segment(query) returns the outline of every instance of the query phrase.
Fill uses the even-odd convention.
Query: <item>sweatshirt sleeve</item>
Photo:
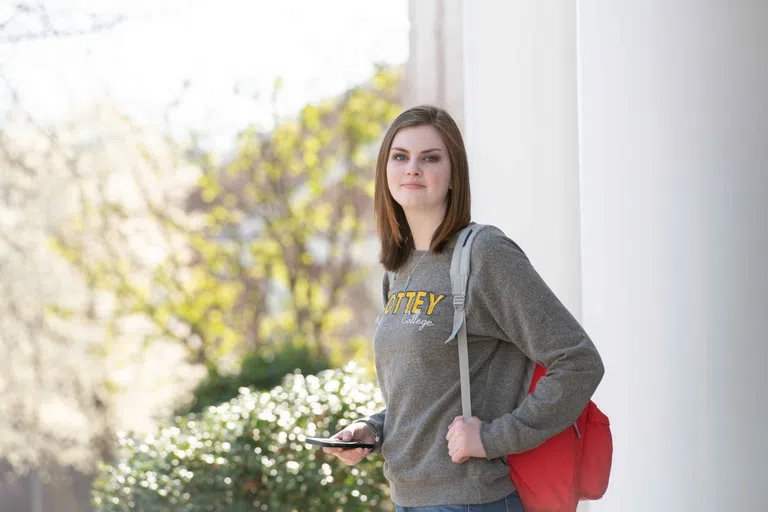
[[[555,295],[539,275],[520,248],[496,228],[489,228],[479,234],[473,246],[469,286],[468,321],[478,323],[484,332],[498,339],[513,343],[529,358],[547,368],[547,375],[538,381],[535,392],[526,396],[519,407],[504,415],[482,424],[480,434],[488,459],[500,457],[533,449],[560,432],[576,420],[588,403],[603,376],[604,368],[600,355],[582,327]]]
[[[374,431],[376,447],[371,451],[374,453],[380,453],[382,444],[384,437],[384,424],[386,412],[386,408],[381,411],[366,418],[359,418],[352,423],[356,423],[360,422],[365,423],[371,427]]]

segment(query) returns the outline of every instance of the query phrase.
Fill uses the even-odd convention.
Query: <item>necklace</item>
[[[414,267],[409,274],[406,281],[403,291],[407,291],[407,288],[410,281],[411,277],[423,259],[424,257],[429,251],[425,251],[419,259]]]

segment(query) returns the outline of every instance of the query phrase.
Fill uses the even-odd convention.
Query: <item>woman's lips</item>
[[[416,184],[403,184],[402,187],[408,189],[416,189],[425,188],[424,186]]]

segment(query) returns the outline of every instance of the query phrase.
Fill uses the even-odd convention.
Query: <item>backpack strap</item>
[[[449,343],[456,336],[459,351],[460,381],[462,408],[462,416],[466,420],[471,418],[470,380],[469,372],[467,334],[466,325],[466,312],[465,308],[468,278],[470,269],[470,259],[472,244],[476,235],[488,226],[477,224],[470,224],[459,232],[453,254],[450,271],[453,297],[454,313],[454,320],[452,334],[445,343]],[[524,399],[527,394],[534,391],[537,381],[546,374],[546,369],[529,358],[527,366],[523,393],[521,393],[520,402]],[[577,437],[581,439],[581,434],[575,421],[573,425]]]
[[[450,272],[453,298],[454,314],[454,319],[452,332],[446,343],[457,337],[459,354],[460,377],[462,408],[462,414],[465,419],[471,418],[471,406],[466,321],[466,312],[465,308],[468,278],[469,278],[471,249],[475,236],[488,226],[476,224],[470,224],[458,233],[452,259]]]

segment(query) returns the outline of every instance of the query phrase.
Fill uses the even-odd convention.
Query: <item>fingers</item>
[[[462,416],[456,416],[450,425],[446,436],[446,440],[450,441],[452,437],[453,437],[455,433],[454,426],[458,424],[463,418]]]
[[[357,448],[359,449],[349,450],[339,449],[341,452],[335,455],[345,464],[348,465],[354,465],[358,463],[367,456],[370,450],[368,449]]]
[[[360,441],[374,443],[374,435],[372,429],[367,425],[363,423],[356,423],[330,437],[342,441]],[[349,449],[341,448],[323,447],[324,452],[335,456],[341,460],[345,465],[355,465],[372,452],[372,450],[367,448],[361,448]]]
[[[327,447],[323,447],[322,450],[326,453],[334,455],[347,465],[355,465],[368,455],[372,450],[365,448],[350,449]],[[347,441],[351,439],[343,439]]]
[[[467,461],[471,457],[464,453],[465,451],[463,447],[464,431],[460,426],[464,416],[456,416],[449,427],[449,430],[446,436],[446,440],[448,441],[448,449],[449,455],[454,463],[461,464]]]
[[[459,464],[463,463],[468,460],[470,456],[466,454],[466,450],[461,444],[457,442],[458,443],[449,444],[449,455],[452,461]]]
[[[454,463],[460,464],[464,462],[470,458],[469,456],[464,454],[464,449],[458,449],[454,451],[449,450],[449,454],[451,459]]]
[[[345,429],[341,431],[334,436],[340,440],[347,441],[353,441],[374,442],[374,432],[369,426],[363,423],[356,423],[349,426]]]

